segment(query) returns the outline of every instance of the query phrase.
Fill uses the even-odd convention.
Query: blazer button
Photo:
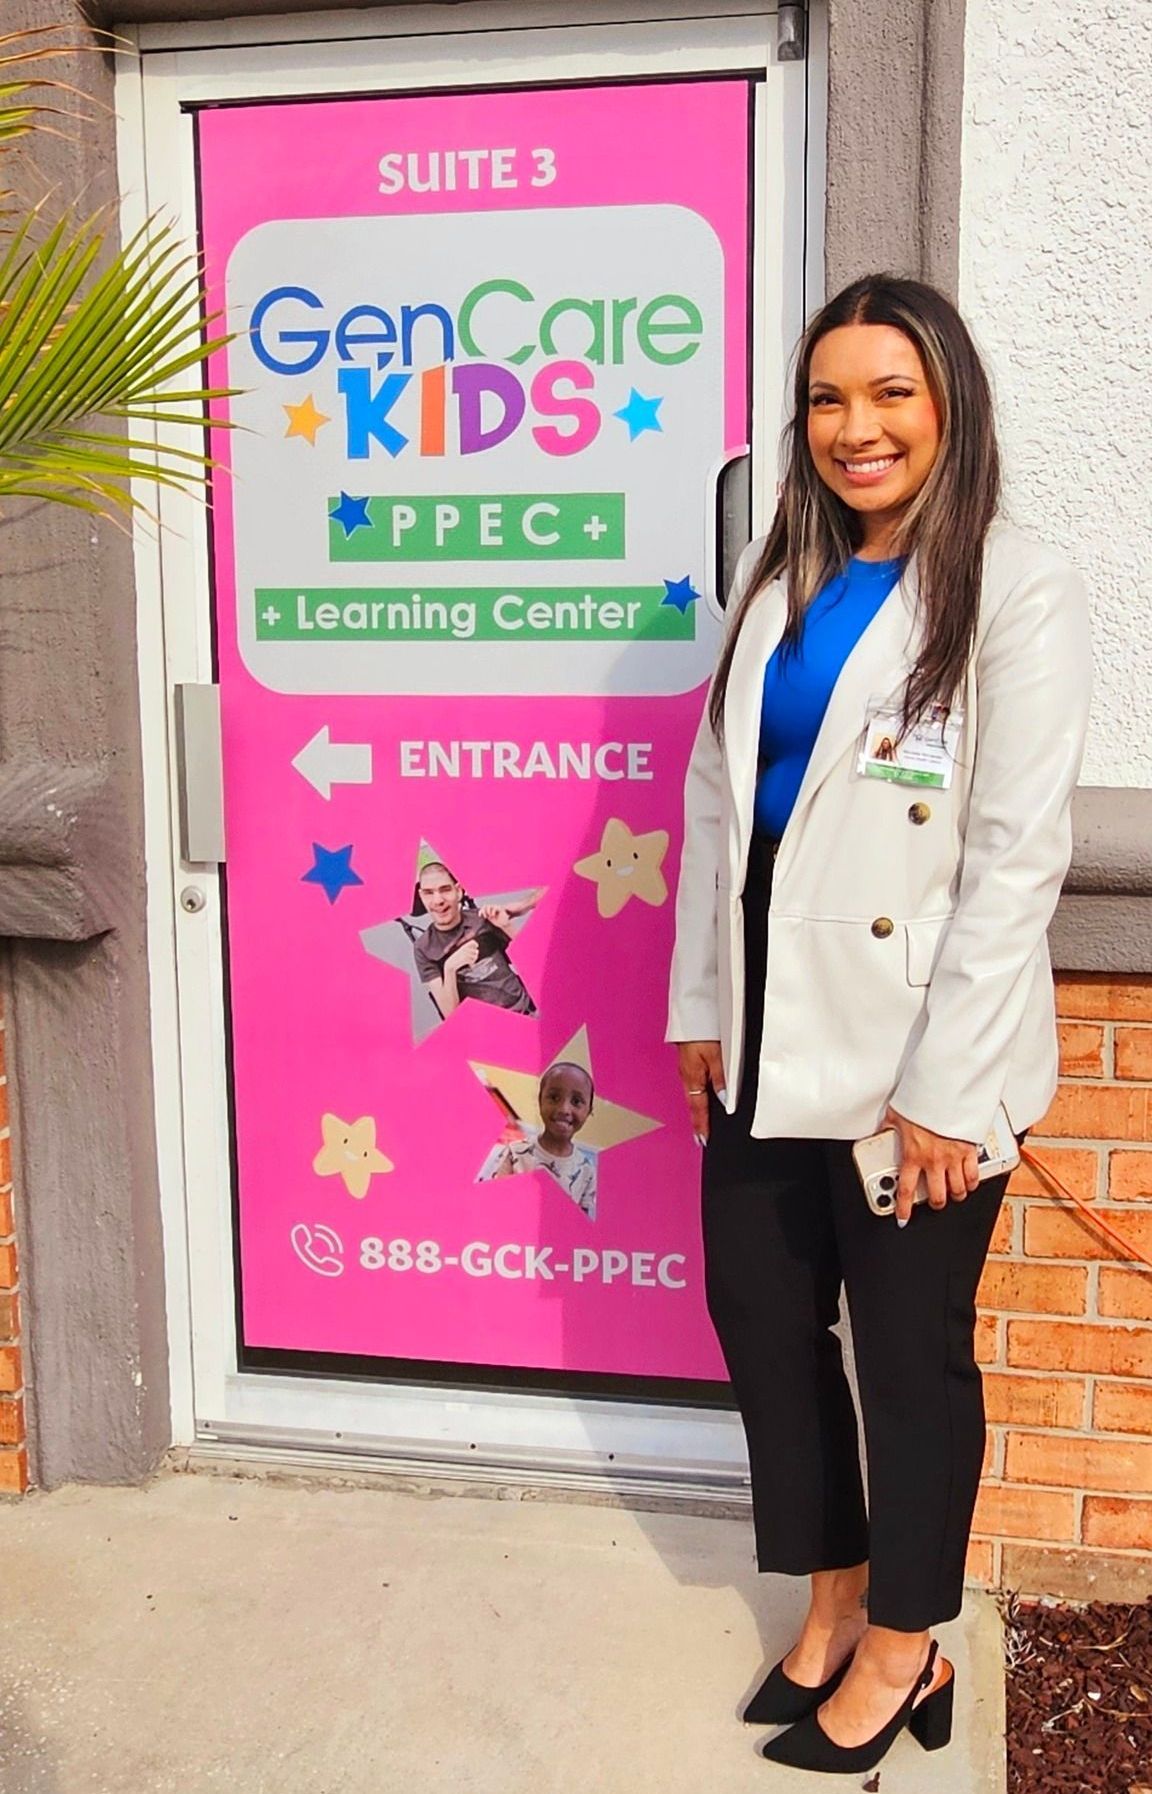
[[[894,933],[894,922],[888,917],[877,917],[871,925],[871,934],[878,939],[886,939]]]
[[[915,825],[922,825],[930,819],[932,813],[931,808],[927,803],[917,802],[911,805],[907,813],[909,821]]]

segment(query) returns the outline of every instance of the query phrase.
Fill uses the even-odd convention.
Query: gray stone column
[[[957,290],[964,55],[965,0],[829,0],[828,178],[825,247],[829,296],[863,272],[888,271],[929,280],[954,296]]]
[[[164,1285],[153,1116],[133,562],[126,527],[40,502],[6,506],[0,516],[0,933],[10,939],[8,1026],[27,1338],[33,1406],[33,1474],[46,1487],[73,1479],[114,1482],[138,1478],[153,1466],[169,1441]],[[5,159],[23,202],[46,196],[49,214],[115,205],[117,195],[113,75],[110,57],[93,51],[60,57],[51,69],[86,95],[89,120],[53,121],[60,132]],[[77,6],[62,0],[6,0],[4,30],[64,23],[80,42],[94,43]]]

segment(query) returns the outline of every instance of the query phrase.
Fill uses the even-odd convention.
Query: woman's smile
[[[874,485],[885,479],[901,458],[898,454],[890,455],[870,459],[838,460],[845,477],[853,486]]]

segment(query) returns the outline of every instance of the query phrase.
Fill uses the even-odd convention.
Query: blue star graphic
[[[662,432],[662,426],[657,417],[657,412],[663,401],[663,397],[645,398],[633,387],[626,405],[612,414],[626,423],[628,427],[630,442],[646,431]]]
[[[359,527],[373,527],[368,513],[369,499],[352,497],[342,490],[339,501],[333,510],[329,512],[329,517],[341,524],[346,539]]]
[[[664,578],[665,595],[660,604],[674,606],[682,615],[686,613],[689,604],[699,599],[700,594],[692,585],[690,576],[685,576],[679,580],[675,581]]]
[[[351,867],[352,844],[336,850],[329,850],[313,842],[314,865],[302,877],[302,882],[311,882],[322,887],[330,903],[334,904],[341,891],[346,887],[362,885],[364,881]]]

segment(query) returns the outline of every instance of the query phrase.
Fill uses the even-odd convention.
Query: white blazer
[[[726,694],[722,748],[703,716],[688,769],[667,1040],[720,1040],[730,1112],[745,1076],[759,1076],[752,1132],[759,1137],[858,1138],[878,1129],[887,1106],[940,1135],[982,1141],[1002,1099],[1018,1132],[1044,1115],[1057,1085],[1057,1038],[1046,934],[1071,854],[1070,804],[1081,761],[1089,705],[1091,653],[1083,581],[1058,555],[998,520],[989,532],[977,636],[964,694],[964,718],[951,788],[931,791],[861,776],[856,767],[867,710],[875,698],[899,699],[914,659],[918,631],[914,559],[852,650],[836,684],[775,862],[769,920],[763,1042],[758,1066],[744,1067],[743,891],[751,838],[764,670],[786,626],[786,595],[779,580],[756,595],[739,635]],[[742,555],[729,605],[732,615],[763,544],[755,542]]]

